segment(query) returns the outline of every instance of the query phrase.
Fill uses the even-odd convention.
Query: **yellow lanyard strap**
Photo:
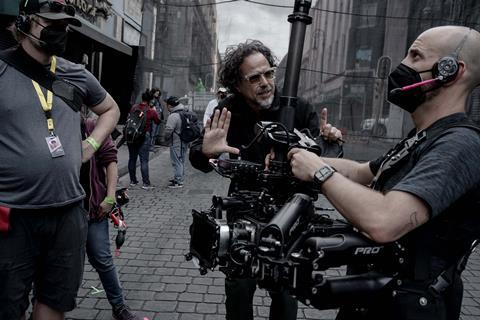
[[[33,85],[35,89],[43,110],[44,110],[46,118],[47,118],[47,127],[50,133],[53,134],[54,130],[54,126],[52,116],[51,118],[51,114],[53,99],[53,94],[51,91],[47,90],[47,99],[45,99],[45,97],[39,85],[36,81],[32,80]],[[55,73],[56,65],[56,57],[54,56],[53,55],[50,70],[53,73]]]

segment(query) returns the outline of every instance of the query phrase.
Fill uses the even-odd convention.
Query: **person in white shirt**
[[[227,95],[227,89],[223,87],[220,87],[217,91],[217,98],[211,100],[208,104],[205,111],[203,119],[203,125],[205,126],[206,123],[208,119],[210,119],[213,114],[214,110],[220,101],[224,99]]]

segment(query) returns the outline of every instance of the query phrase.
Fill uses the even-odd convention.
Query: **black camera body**
[[[218,173],[231,179],[238,186],[249,186],[233,188],[228,197],[213,196],[211,209],[202,211],[192,210],[193,222],[190,228],[191,240],[187,259],[194,259],[202,275],[218,267],[228,277],[248,277],[257,279],[259,286],[271,291],[287,290],[305,304],[310,304],[319,309],[335,308],[346,304],[351,305],[360,304],[385,291],[406,262],[406,252],[401,244],[393,243],[386,245],[374,243],[345,221],[332,218],[314,206],[319,191],[311,184],[298,181],[292,174],[286,155],[291,148],[297,147],[323,154],[331,147],[330,154],[341,154],[341,147],[327,143],[321,147],[306,135],[297,131],[289,132],[281,125],[270,123],[259,123],[259,133],[253,143],[266,143],[274,148],[276,161],[270,164],[269,171],[265,170],[264,165],[241,160],[211,160],[211,164]],[[346,265],[361,267],[365,272],[355,276],[326,276],[326,270]]]

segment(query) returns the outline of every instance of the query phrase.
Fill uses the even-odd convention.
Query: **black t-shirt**
[[[384,172],[379,180],[380,184],[376,189],[384,193],[393,190],[407,192],[421,199],[429,208],[431,219],[427,223],[412,231],[400,240],[407,246],[410,257],[416,264],[422,263],[427,265],[426,271],[429,278],[435,277],[453,263],[457,263],[459,258],[467,251],[472,240],[480,235],[480,198],[480,134],[474,129],[462,127],[454,127],[446,129],[433,143],[428,141],[428,132],[466,120],[465,114],[459,113],[441,119],[434,123],[427,131],[427,138],[403,161],[398,166]],[[369,163],[372,173],[376,174],[385,158],[385,155]],[[413,263],[410,272],[415,272]]]
[[[450,128],[430,146],[425,151],[421,143],[416,151],[419,155],[412,169],[408,165],[399,167],[382,189],[384,192],[394,190],[408,192],[422,199],[430,207],[432,217],[439,215],[465,194],[480,187],[480,136],[478,132],[469,128],[461,127]],[[456,114],[440,119],[429,128],[438,128],[450,123],[459,121],[465,118],[465,114]],[[375,175],[385,157],[383,156],[369,163],[371,170]]]

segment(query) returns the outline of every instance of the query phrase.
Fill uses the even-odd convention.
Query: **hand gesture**
[[[239,150],[240,149],[228,146],[227,141],[227,135],[230,123],[231,117],[231,113],[225,108],[223,108],[221,114],[219,110],[216,110],[214,114],[213,119],[208,119],[205,126],[205,130],[203,140],[202,152],[209,158],[218,156],[222,153],[226,152],[235,154],[239,154]]]
[[[328,123],[327,118],[327,108],[323,108],[320,114],[320,135],[326,140],[327,140],[331,142],[338,141],[343,142],[342,138],[342,134],[340,130]]]

